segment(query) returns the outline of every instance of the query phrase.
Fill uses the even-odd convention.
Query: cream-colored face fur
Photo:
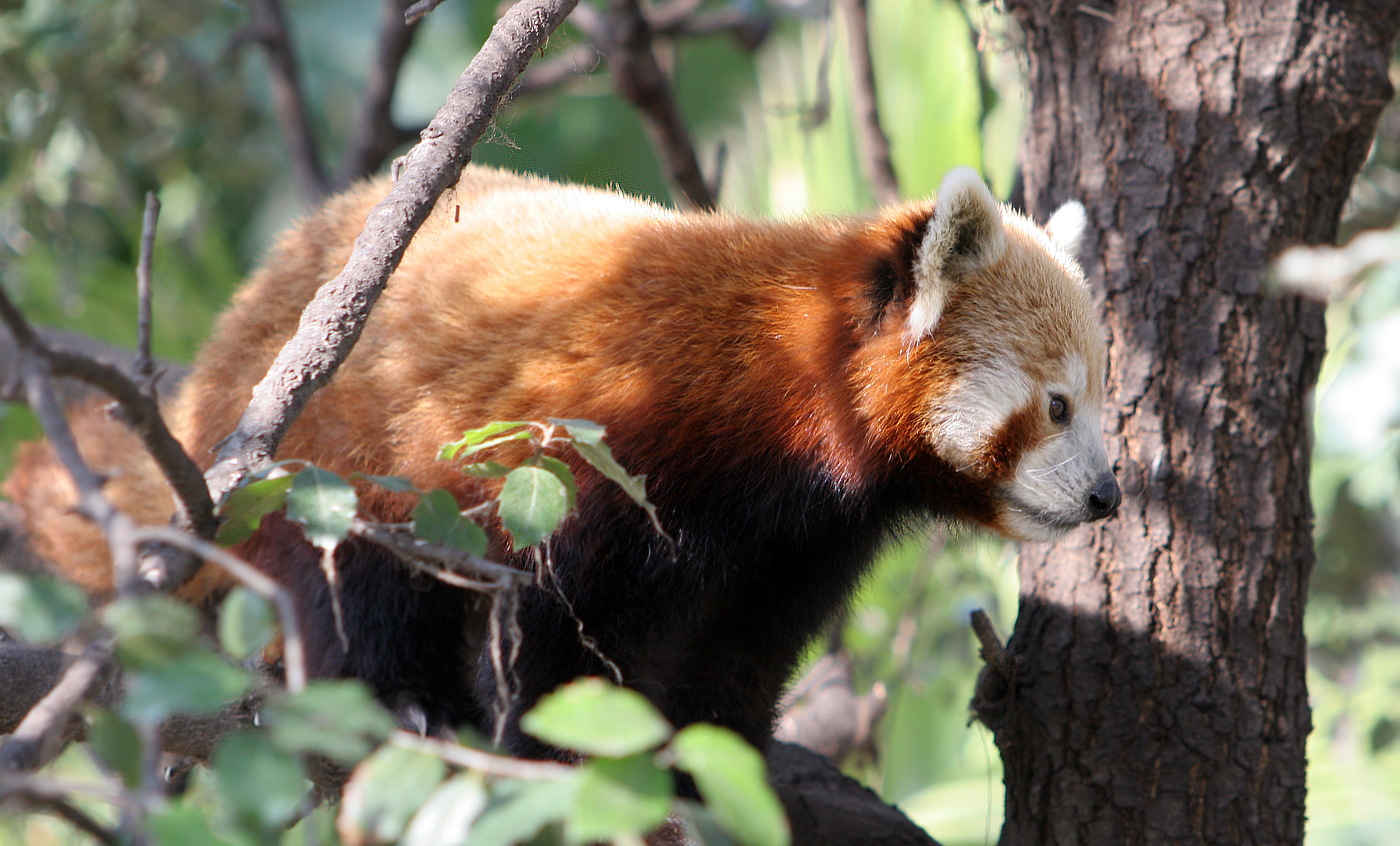
[[[944,179],[916,267],[917,294],[906,325],[906,340],[947,361],[956,377],[929,401],[926,432],[935,451],[959,472],[992,484],[996,510],[991,522],[1017,540],[1052,541],[1079,524],[1111,516],[1121,496],[1107,461],[1101,431],[1103,369],[1106,353],[1083,273],[1070,255],[1085,225],[1083,207],[1072,203],[1056,214],[1045,230],[997,204],[971,169],[956,169]]]

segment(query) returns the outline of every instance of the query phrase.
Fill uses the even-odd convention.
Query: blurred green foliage
[[[247,10],[219,0],[25,0],[0,11],[0,281],[32,319],[129,346],[135,337],[133,272],[143,191],[156,190],[164,204],[156,252],[155,348],[159,356],[187,362],[235,285],[286,223],[303,210],[271,107],[263,55],[237,38]],[[1315,729],[1310,745],[1310,845],[1400,843],[1400,400],[1400,267],[1399,263],[1373,270],[1366,283],[1329,308],[1330,355],[1318,391],[1318,437],[1313,488],[1320,552],[1308,620]],[[971,608],[986,608],[1002,633],[1011,630],[1016,600],[1014,553],[996,542],[967,538],[945,544],[922,535],[891,549],[858,601],[845,633],[860,689],[881,680],[891,692],[877,761],[857,764],[858,772],[950,846],[994,841],[1000,822],[1000,763],[985,731],[966,722],[978,662],[966,620]],[[678,98],[708,170],[724,145],[721,204],[734,211],[785,216],[868,209],[850,118],[844,30],[816,4],[773,6],[780,24],[756,57],[723,36],[687,41],[668,49]],[[1000,195],[1009,192],[1024,97],[1002,22],[984,6],[952,0],[882,0],[871,5],[880,101],[904,194],[925,196],[954,164],[981,166]],[[667,199],[669,193],[633,110],[617,99],[605,72],[505,108],[473,156],[480,162]],[[292,0],[288,5],[321,154],[333,166],[352,120],[373,47],[378,0]],[[497,6],[458,0],[430,14],[405,65],[394,105],[395,120],[406,128],[426,124],[489,29]],[[1394,226],[1400,201],[1400,117],[1393,106],[1353,199],[1352,226]],[[46,818],[0,820],[0,844],[82,842],[65,824]],[[36,434],[26,410],[0,406],[0,476],[6,471],[15,441]],[[153,823],[158,832],[215,842],[204,816],[175,809]],[[332,839],[334,812],[322,809],[282,836],[285,843]],[[214,802],[219,775],[197,770],[184,809]],[[56,765],[73,780],[99,778],[86,754],[74,746]],[[285,751],[249,745],[233,751],[285,775]],[[548,57],[582,39],[567,28],[549,39]],[[81,807],[108,823],[108,808],[83,800]],[[272,814],[252,795],[247,813]],[[978,67],[977,41],[990,45]],[[452,786],[476,796],[479,785]]]
[[[1310,645],[1309,685],[1315,727],[1309,741],[1309,845],[1378,846],[1400,842],[1400,393],[1400,252],[1398,248],[1389,259],[1371,267],[1328,306],[1328,354],[1316,393],[1316,435],[1311,492],[1317,516],[1317,559],[1305,629]],[[1387,228],[1400,245],[1400,100],[1386,108],[1370,156],[1355,185],[1343,227],[1344,240],[1367,228]],[[1392,79],[1400,79],[1400,60],[1392,65]]]

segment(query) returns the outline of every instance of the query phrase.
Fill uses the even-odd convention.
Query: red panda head
[[[989,488],[994,512],[976,518],[1015,540],[1053,541],[1075,526],[1113,515],[1121,496],[1105,454],[1100,426],[1106,351],[1084,275],[1070,254],[1083,226],[1084,211],[1077,203],[1060,210],[1044,231],[1016,212],[999,205],[973,170],[961,167],[946,175],[917,255],[915,270],[916,291],[905,325],[906,344],[948,376],[926,394],[921,412],[926,440],[941,459]]]

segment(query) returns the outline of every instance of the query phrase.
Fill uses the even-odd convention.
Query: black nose
[[[1121,492],[1118,484],[1113,475],[1107,474],[1100,479],[1089,493],[1087,499],[1088,510],[1091,516],[1091,520],[1101,520],[1112,516],[1117,510],[1121,502]]]

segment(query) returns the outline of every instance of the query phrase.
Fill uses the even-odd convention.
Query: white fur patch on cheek
[[[930,410],[931,433],[939,454],[959,471],[968,469],[989,439],[995,435],[1006,421],[1032,399],[1034,391],[1033,381],[1019,368],[1002,358],[974,367],[958,381],[940,405]]]

